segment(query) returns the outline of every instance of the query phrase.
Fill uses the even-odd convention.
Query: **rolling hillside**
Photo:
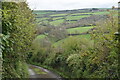
[[[65,29],[65,31],[68,36],[63,38],[61,38],[54,42],[54,37],[52,37],[53,43],[52,41],[53,45],[59,44],[71,36],[75,37],[78,36],[79,36],[79,37],[84,35],[85,36],[81,38],[86,38],[88,39],[89,32],[91,32],[96,26],[96,22],[97,22],[103,19],[107,18],[107,16],[105,15],[109,14],[109,9],[102,9],[92,8],[90,9],[86,9],[70,10],[50,10],[46,11],[48,10],[43,11],[39,10],[33,11],[34,15],[35,13],[37,23],[39,23],[39,25],[37,26],[41,27],[41,26],[45,28],[46,29],[41,28],[43,29],[42,33],[39,32],[37,39],[40,39],[47,38],[47,37],[51,39],[50,35],[48,34],[53,33],[52,29],[57,28],[58,32],[62,29]],[[57,34],[63,34],[61,33],[63,32],[59,33]],[[90,36],[89,35],[89,39],[90,39]],[[41,29],[40,27],[39,29]],[[55,36],[54,34],[53,36]],[[49,30],[46,30],[47,29]]]

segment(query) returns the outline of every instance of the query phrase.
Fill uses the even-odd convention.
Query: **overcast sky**
[[[110,7],[115,6],[119,5],[117,4],[119,0],[27,0],[28,3],[31,9],[38,10],[67,10],[74,9],[89,8],[112,8]]]

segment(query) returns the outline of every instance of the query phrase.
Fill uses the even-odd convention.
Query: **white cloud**
[[[74,9],[89,8],[94,8],[92,7],[97,8],[108,8],[109,6],[109,8],[113,6],[117,6],[117,4],[119,0],[27,0],[27,2],[28,2],[31,9],[44,10],[59,10]]]

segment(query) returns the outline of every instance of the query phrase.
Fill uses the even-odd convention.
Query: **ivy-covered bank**
[[[27,68],[28,68],[26,64],[26,58],[28,54],[31,50],[31,44],[33,40],[35,35],[34,36],[35,26],[35,21],[34,16],[26,3],[27,2],[2,2],[2,33],[0,37],[1,38],[1,42],[0,43],[2,44],[1,49],[2,47],[3,64],[2,69],[3,69],[2,73],[2,77],[3,79],[10,78],[18,78],[22,79],[23,78],[27,78],[28,76],[28,72]]]

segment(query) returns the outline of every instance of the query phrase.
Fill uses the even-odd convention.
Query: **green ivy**
[[[3,78],[24,78],[28,77],[27,66],[26,62],[26,58],[28,54],[31,50],[31,44],[33,40],[35,35],[34,36],[35,26],[35,21],[34,16],[28,6],[25,2],[17,2],[19,3],[11,2],[2,2],[2,35],[3,33],[2,42],[2,46],[3,62]]]

